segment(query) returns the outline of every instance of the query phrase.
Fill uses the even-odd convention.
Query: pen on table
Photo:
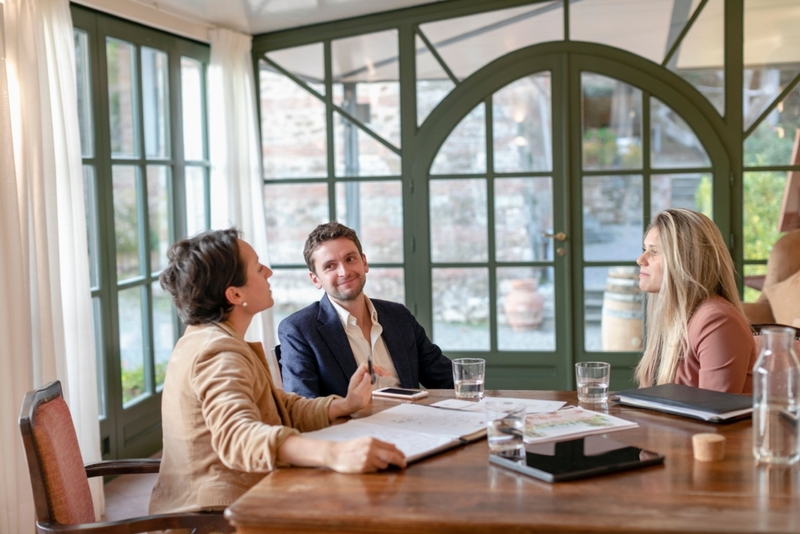
[[[372,353],[371,350],[368,356],[368,369],[370,374],[371,380],[371,384],[375,384],[376,380],[376,376],[374,370]]]

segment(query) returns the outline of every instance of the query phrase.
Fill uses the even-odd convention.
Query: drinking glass
[[[485,360],[478,358],[462,358],[453,360],[453,372],[456,397],[458,398],[479,399],[483,397],[484,393]]]
[[[485,409],[487,420],[487,431],[490,454],[495,454],[510,459],[521,460],[525,457],[524,436],[526,409],[525,405],[511,401],[496,400],[485,402]]]
[[[602,403],[607,402],[610,377],[610,364],[603,362],[580,362],[575,364],[577,392],[579,402],[588,403]]]

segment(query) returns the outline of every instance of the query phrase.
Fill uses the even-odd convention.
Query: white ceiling
[[[437,0],[158,0],[157,4],[161,7],[183,13],[191,14],[215,24],[237,29],[246,33],[257,34],[325,22],[355,17],[373,13],[400,9],[428,3]]]
[[[196,39],[207,40],[206,31],[211,28],[222,27],[253,35],[406,8],[441,1],[458,1],[454,0],[73,0],[80,4]]]
[[[208,43],[208,30],[220,27],[254,35],[438,2],[456,2],[460,0],[72,0],[78,3],[153,27]],[[481,66],[511,51],[540,42],[561,39],[563,10],[560,2],[543,2],[423,24],[421,28],[457,78],[465,78]],[[677,0],[572,0],[570,11],[571,39],[600,43],[629,51],[660,63],[667,52],[672,13]],[[745,65],[800,63],[800,0],[749,0],[745,5]],[[397,79],[397,36],[372,34],[338,41],[335,45],[334,74],[358,73],[356,79]],[[724,0],[710,0],[683,41],[677,56],[677,68],[699,68],[722,66],[724,51]],[[291,52],[299,56],[275,60],[298,69],[296,74],[312,80],[322,75],[321,53],[311,47],[301,47]],[[418,59],[419,76],[424,79],[444,78],[444,73],[430,55],[421,53]],[[701,0],[691,0],[691,13]],[[419,41],[416,47],[424,52],[426,48]]]

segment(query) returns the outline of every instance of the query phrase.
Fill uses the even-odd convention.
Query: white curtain
[[[212,200],[212,228],[223,228],[234,225],[243,232],[243,238],[253,246],[264,264],[269,265],[263,195],[263,187],[255,95],[255,84],[251,51],[251,36],[224,29],[210,30],[211,55],[208,73],[209,144],[210,148]],[[256,316],[247,333],[248,340],[262,342],[267,350],[271,371],[277,385],[281,384],[276,362],[269,354],[269,348],[275,344],[272,309]]]
[[[85,463],[100,460],[96,365],[80,144],[77,109],[73,31],[68,0],[5,0],[3,27],[5,42],[4,67],[0,77],[0,177],[2,181],[0,193],[0,255],[3,267],[0,277],[0,426],[1,477],[0,532],[31,532],[33,517],[32,496],[16,419],[25,391],[60,378],[74,420]],[[101,479],[91,483],[98,518],[104,505]]]
[[[33,383],[30,356],[32,349],[32,339],[28,336],[13,334],[30,329],[30,304],[29,291],[20,281],[26,279],[21,255],[20,212],[17,202],[18,195],[11,138],[11,124],[3,25],[3,4],[0,4],[0,261],[2,265],[0,272],[0,426],[0,515],[0,533],[23,532],[23,527],[28,524],[27,531],[31,532],[31,523],[34,513],[30,487],[23,451],[16,422],[22,398],[29,385]]]

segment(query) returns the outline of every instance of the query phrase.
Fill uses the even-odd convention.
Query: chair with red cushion
[[[37,533],[64,532],[131,533],[170,529],[187,529],[197,534],[209,532],[232,532],[233,529],[220,513],[179,513],[155,515],[109,522],[96,522],[93,504],[88,481],[89,477],[131,474],[158,473],[160,465],[159,459],[145,459],[105,461],[84,465],[70,411],[63,397],[60,381],[54,381],[38,389],[27,392],[23,402],[19,422],[32,483],[36,516]]]

